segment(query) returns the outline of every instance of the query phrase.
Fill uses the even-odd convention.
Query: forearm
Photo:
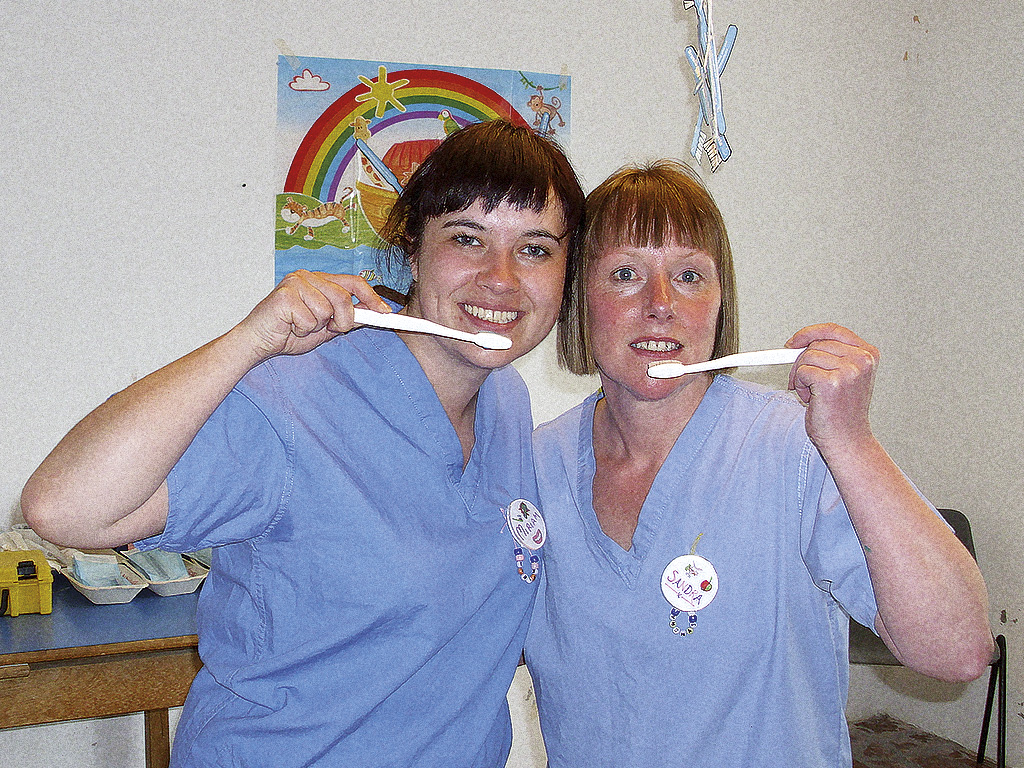
[[[73,428],[30,478],[22,494],[22,514],[37,532],[56,543],[75,546],[108,546],[159,532],[166,522],[167,500],[165,480],[196,434],[237,382],[255,365],[278,354],[301,355],[353,328],[353,298],[370,308],[387,313],[390,309],[365,280],[356,276],[313,273],[302,270],[289,275],[230,332],[150,375],[110,398]]]
[[[949,680],[966,680],[979,676],[992,655],[992,636],[989,628],[987,590],[973,558],[919,495],[877,441],[869,435],[856,443],[821,451],[839,489],[865,553],[878,608],[879,632],[902,663],[928,675]]]
[[[59,443],[30,478],[22,494],[22,512],[27,522],[43,536],[60,544],[89,547],[122,543],[161,531],[166,517],[166,489],[162,486],[169,473],[207,419],[233,387],[258,360],[250,345],[240,343],[235,332],[230,332],[118,392],[83,419]]]

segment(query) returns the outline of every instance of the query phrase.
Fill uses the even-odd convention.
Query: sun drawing
[[[376,102],[375,109],[375,118],[381,118],[385,113],[388,103],[392,104],[401,112],[405,112],[406,108],[398,99],[395,94],[396,91],[411,82],[407,79],[402,79],[389,83],[387,79],[387,71],[385,66],[380,65],[377,81],[372,81],[359,74],[359,80],[370,88],[369,93],[361,94],[355,97],[355,101],[360,102],[372,100]]]

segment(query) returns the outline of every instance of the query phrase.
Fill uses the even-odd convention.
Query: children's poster
[[[383,62],[285,56],[279,58],[278,101],[278,134],[282,165],[287,165],[282,191],[277,195],[275,280],[298,268],[361,275],[372,284],[382,284],[405,293],[411,278],[406,267],[387,268],[379,258],[379,232],[399,192],[429,152],[454,130],[474,122],[504,118],[555,139],[567,152],[571,121],[569,76],[519,71],[412,65]]]

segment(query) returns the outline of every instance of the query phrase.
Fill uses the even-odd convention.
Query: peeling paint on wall
[[[919,36],[927,35],[929,31],[927,27],[921,20],[920,16],[916,14],[912,18],[913,37],[904,52],[903,59],[904,62],[911,62],[915,64],[919,63],[920,59],[920,44],[918,40]]]

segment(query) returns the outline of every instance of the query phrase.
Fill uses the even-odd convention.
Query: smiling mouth
[[[646,341],[641,341],[630,344],[631,348],[653,352],[673,352],[682,348],[682,345],[676,342],[659,340],[650,340]]]
[[[459,305],[463,310],[472,316],[489,323],[500,325],[506,325],[517,319],[521,313],[516,311],[500,310],[489,309],[469,304],[464,303]]]

